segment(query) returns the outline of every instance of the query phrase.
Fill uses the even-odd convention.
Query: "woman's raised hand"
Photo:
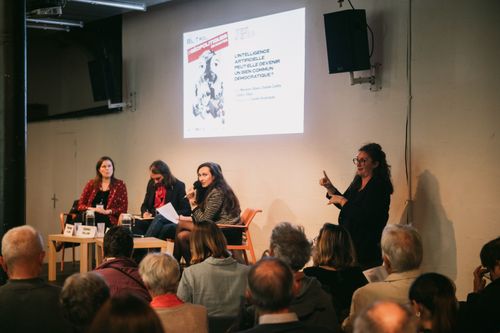
[[[192,187],[190,188],[189,188],[187,192],[185,197],[189,200],[191,200],[191,198],[194,198],[196,194],[196,190]]]
[[[192,186],[187,192],[185,197],[189,200],[189,203],[191,207],[191,209],[193,209],[197,206],[196,197],[196,191]]]
[[[327,189],[329,195],[331,196],[336,195],[334,194],[338,192],[337,191],[335,187],[331,182],[325,171],[323,170],[324,177],[320,178],[319,183],[319,184]]]

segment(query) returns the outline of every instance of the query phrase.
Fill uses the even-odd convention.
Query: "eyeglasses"
[[[269,257],[271,256],[270,254],[270,250],[268,249],[266,250],[262,253],[261,258]]]
[[[365,158],[360,159],[356,158],[352,158],[354,159],[352,160],[355,165],[358,165],[358,163],[362,165],[366,163],[369,160],[367,159],[363,159]]]

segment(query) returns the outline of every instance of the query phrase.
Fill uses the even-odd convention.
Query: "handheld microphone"
[[[193,191],[191,193],[187,193],[184,198],[187,198],[189,194],[194,194],[194,191],[202,190],[203,188],[201,182],[197,180],[193,184]]]

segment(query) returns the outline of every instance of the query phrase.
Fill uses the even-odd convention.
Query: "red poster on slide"
[[[197,60],[205,51],[210,50],[214,52],[226,47],[229,45],[228,40],[228,34],[229,33],[225,32],[215,37],[201,43],[187,50],[188,58],[188,63]]]

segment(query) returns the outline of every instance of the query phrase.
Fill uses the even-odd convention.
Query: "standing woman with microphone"
[[[191,216],[180,216],[176,236],[174,254],[177,260],[184,256],[186,264],[190,264],[191,255],[190,251],[189,238],[194,225],[197,221],[211,221],[217,224],[239,224],[241,211],[239,201],[231,188],[227,183],[223,176],[221,168],[217,163],[211,162],[204,162],[197,168],[198,180],[188,192],[186,196],[189,202],[192,212]],[[229,245],[241,242],[241,230],[234,230],[222,229]]]

